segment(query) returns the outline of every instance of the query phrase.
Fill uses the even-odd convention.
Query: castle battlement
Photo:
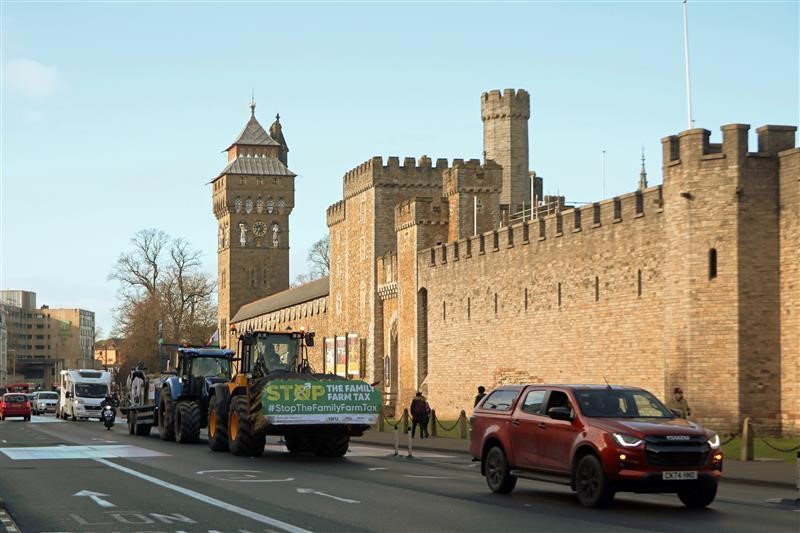
[[[526,119],[530,118],[530,97],[528,92],[524,90],[505,89],[502,94],[499,90],[495,90],[484,92],[481,96],[481,117],[483,121],[493,118],[509,117],[522,118]]]
[[[487,160],[483,165],[477,158],[465,162],[460,159],[455,159],[451,168],[447,169],[442,173],[443,195],[447,197],[459,193],[492,192],[499,193],[502,188],[502,167],[492,160]]]
[[[395,230],[397,231],[415,225],[446,225],[448,222],[448,207],[446,201],[435,200],[429,197],[416,197],[399,203],[395,208]]]
[[[748,141],[749,124],[728,124],[721,127],[723,139],[722,143],[710,143],[710,130],[699,128],[687,130],[680,133],[662,138],[663,166],[669,166],[682,162],[695,162],[725,158],[730,158],[734,161],[738,161],[748,157],[775,157],[780,152],[794,147],[796,126],[767,125],[757,128],[758,143],[757,152],[749,152]]]
[[[613,232],[626,228],[625,222],[631,221],[650,215],[657,215],[663,213],[663,187],[659,185],[642,191],[637,191],[585,206],[554,211],[542,215],[532,220],[528,220],[466,238],[418,251],[419,264],[433,266],[444,263],[441,259],[446,257],[450,259],[469,259],[476,255],[492,252],[496,252],[522,244],[553,239],[571,239],[572,235],[587,231],[591,236],[591,231],[613,226]],[[395,217],[397,229],[402,229],[397,209]],[[403,218],[406,227],[414,223],[413,218]],[[405,212],[410,215],[410,209]]]
[[[430,157],[423,156],[418,159],[411,157],[405,157],[401,166],[399,157],[395,156],[388,157],[385,165],[382,157],[376,156],[345,173],[343,180],[344,184],[344,197],[348,198],[372,187],[392,185],[405,186],[431,186],[439,184],[442,171],[449,168],[447,158],[438,158],[434,166]]]
[[[341,200],[328,207],[326,215],[327,221],[327,226],[331,226],[344,221],[346,214],[346,204],[344,200]]]

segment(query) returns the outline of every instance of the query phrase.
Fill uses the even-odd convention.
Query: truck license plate
[[[697,480],[697,471],[666,471],[662,473],[662,480]]]

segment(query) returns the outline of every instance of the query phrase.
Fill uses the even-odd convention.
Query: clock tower
[[[229,328],[231,320],[242,305],[287,289],[289,285],[289,216],[294,206],[294,174],[287,167],[288,150],[278,115],[267,134],[255,117],[255,102],[251,102],[251,117],[238,137],[226,150],[228,163],[212,182],[213,211],[218,223],[218,323],[221,344],[232,346],[236,341],[230,337]]]

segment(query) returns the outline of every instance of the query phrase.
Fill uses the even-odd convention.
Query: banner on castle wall
[[[324,372],[326,373],[335,371],[335,339],[331,337],[326,337],[324,340],[325,359],[324,368]]]
[[[347,376],[356,376],[360,375],[360,340],[358,334],[352,333],[347,335]]]
[[[346,337],[336,337],[335,342],[336,356],[335,375],[346,376],[347,358],[347,347],[346,343],[347,339]]]

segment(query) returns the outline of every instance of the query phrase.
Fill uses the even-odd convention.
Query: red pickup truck
[[[714,500],[722,467],[723,456],[718,435],[694,423],[677,417],[652,394],[640,388],[605,385],[509,385],[496,388],[476,406],[472,419],[471,453],[474,460],[481,460],[481,471],[493,493],[508,493],[515,487],[518,477],[570,485],[582,505],[593,507],[611,504],[616,492],[676,493],[685,506],[705,507]]]

